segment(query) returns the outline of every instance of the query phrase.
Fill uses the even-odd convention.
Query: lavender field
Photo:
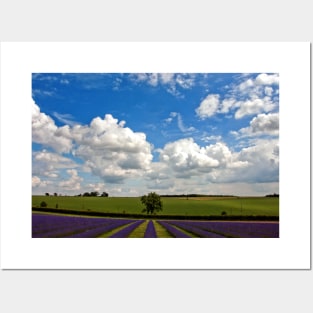
[[[126,238],[130,237],[135,238],[279,238],[279,222],[262,222],[218,221],[156,220],[109,218],[103,218],[45,214],[38,214],[32,213],[32,238]]]

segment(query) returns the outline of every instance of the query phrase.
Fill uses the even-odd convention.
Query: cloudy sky
[[[141,73],[89,74],[33,73],[32,78],[32,182],[33,194],[54,193],[73,195],[89,191],[106,191],[111,196],[138,196],[154,190],[160,194],[193,193],[244,195],[263,195],[279,191],[279,76],[274,73],[233,74],[223,73],[188,74],[176,73]]]

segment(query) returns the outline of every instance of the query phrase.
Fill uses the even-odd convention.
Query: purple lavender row
[[[107,221],[110,221],[107,219],[99,218],[93,219],[95,218],[74,217],[70,216],[65,216],[43,215],[34,215],[33,213],[32,220],[32,232],[33,236],[38,234],[42,234],[54,231],[61,230],[71,227],[75,226],[76,227],[83,226],[87,227],[91,225],[92,226],[96,226],[102,224]]]
[[[260,238],[264,237],[271,238],[275,238],[279,237],[279,223],[250,222],[199,222],[192,221],[188,222],[185,222],[193,226],[195,226],[205,230],[218,233],[224,235],[228,237],[255,238]]]
[[[118,227],[129,224],[131,222],[127,220],[121,220],[119,221],[115,221],[108,225],[108,224],[98,227],[91,229],[78,233],[68,236],[66,237],[69,238],[94,238],[99,236]]]
[[[47,238],[52,237],[60,237],[64,236],[90,228],[93,228],[110,222],[106,219],[92,220],[94,219],[77,218],[65,216],[61,216],[62,220],[61,218],[62,223],[58,223],[59,217],[55,218],[54,216],[50,215],[45,215],[45,223],[43,223],[40,231],[37,226],[37,231],[33,230],[32,238],[39,238],[43,237]]]
[[[127,226],[121,230],[109,237],[112,238],[127,238],[130,233],[134,230],[141,224],[145,221],[143,220],[137,220],[137,221],[128,226]]]
[[[208,225],[211,230],[213,226],[215,230],[224,232],[230,234],[228,235],[244,238],[279,238],[279,223],[275,223],[253,222],[221,222],[213,222],[214,224]]]
[[[146,228],[145,235],[144,233],[144,238],[157,238],[157,236],[153,222],[150,219]]]
[[[171,221],[170,224],[178,227],[182,229],[190,232],[201,237],[208,238],[225,238],[225,236],[212,232],[207,231],[196,227],[184,222],[181,222]]]
[[[108,225],[108,222],[103,222],[102,224],[88,225],[68,225],[65,227],[61,229],[52,230],[48,232],[41,233],[33,235],[33,238],[53,238],[68,237],[74,234],[81,233],[95,228],[102,227]]]
[[[171,234],[176,238],[190,238],[190,236],[189,236],[183,232],[166,222],[157,220],[159,221],[156,221],[162,226]]]
[[[93,230],[96,228],[103,227],[106,225],[113,225],[118,224],[118,226],[121,221],[125,224],[132,222],[129,220],[119,220],[100,218],[89,218],[81,217],[61,216],[45,215],[44,217],[46,222],[47,220],[50,224],[46,231],[43,230],[39,233],[34,233],[32,237],[35,238],[52,238],[65,237],[80,233],[84,233],[86,231]],[[66,221],[66,223],[59,224],[58,227],[52,227],[53,223],[60,220]]]
[[[69,217],[67,216],[62,216],[46,215],[32,214],[32,230],[33,234],[41,233],[42,232],[54,230],[54,229],[63,227],[69,223]],[[71,224],[75,223],[78,221],[70,217]]]

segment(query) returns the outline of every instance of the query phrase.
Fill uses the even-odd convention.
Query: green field
[[[223,211],[228,215],[236,216],[279,216],[279,198],[261,197],[211,197],[177,198],[162,198],[163,206],[163,211],[157,215],[171,215],[200,216],[221,215]],[[32,206],[39,208],[42,201],[46,202],[48,208],[71,209],[78,211],[87,211],[109,213],[134,214],[140,214],[144,207],[140,201],[140,197],[93,197],[41,196],[32,196]]]

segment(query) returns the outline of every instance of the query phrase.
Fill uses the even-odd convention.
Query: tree
[[[43,200],[40,204],[40,207],[45,208],[43,207],[47,207],[47,203],[44,201]]]
[[[152,214],[159,211],[162,211],[163,205],[161,199],[161,198],[157,193],[153,192],[152,192],[147,195],[145,195],[140,198],[141,202],[145,205],[145,208],[141,211],[143,212],[147,212],[147,214],[151,213]]]
[[[108,197],[110,195],[106,192],[102,192],[101,197]]]

